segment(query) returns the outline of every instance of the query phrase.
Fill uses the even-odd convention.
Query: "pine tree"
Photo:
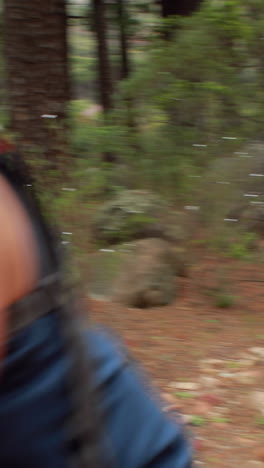
[[[66,30],[66,9],[65,0],[33,0],[26,2],[19,0],[5,0],[4,7],[5,42],[5,51],[7,66],[7,80],[10,116],[10,129],[18,135],[18,142],[36,147],[51,160],[58,151],[58,147],[64,144],[64,132],[55,131],[55,127],[60,128],[64,123],[66,112],[66,106],[69,99],[69,89]],[[44,117],[45,116],[58,116],[52,120]],[[56,122],[56,125],[51,125],[51,121]]]

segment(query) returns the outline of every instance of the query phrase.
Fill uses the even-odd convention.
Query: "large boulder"
[[[256,234],[261,237],[264,237],[264,202],[263,204],[257,205],[252,205],[243,211],[240,218],[240,221],[243,228],[246,232],[251,232]]]
[[[183,267],[177,264],[178,253],[173,250],[170,243],[162,239],[152,238],[137,241],[131,249],[119,272],[114,290],[114,298],[125,305],[131,307],[143,308],[166,305],[172,302],[177,294],[178,289],[176,273]]]
[[[89,255],[88,259],[87,272],[88,280],[87,284],[88,288],[88,293],[93,297],[109,299],[113,293],[113,286],[122,269],[124,263],[128,255],[126,246],[122,247],[121,245],[105,249],[101,249]]]
[[[88,291],[91,296],[105,298],[110,298],[114,296],[119,300],[124,301],[122,292],[124,288],[124,282],[131,282],[128,278],[128,274],[135,275],[135,269],[134,265],[142,264],[143,258],[153,255],[152,261],[145,264],[142,274],[146,279],[141,279],[143,284],[149,283],[149,268],[154,264],[161,261],[167,265],[166,269],[169,270],[169,276],[173,282],[173,289],[175,285],[175,281],[171,275],[182,277],[187,276],[189,266],[185,248],[177,245],[175,246],[165,240],[155,239],[146,239],[138,241],[120,244],[101,249],[89,255],[88,269],[87,273],[89,278],[88,285]],[[126,299],[125,303],[133,303]],[[161,288],[163,288],[163,279],[161,282]],[[131,288],[131,283],[129,289]]]
[[[122,242],[127,242],[139,239],[153,237],[166,239],[175,242],[183,242],[186,238],[186,229],[184,225],[185,222],[181,213],[172,212],[167,204],[158,196],[148,191],[140,190],[121,190],[112,200],[108,201],[101,206],[96,214],[93,225],[93,230],[95,239],[100,241],[105,245],[109,245]]]

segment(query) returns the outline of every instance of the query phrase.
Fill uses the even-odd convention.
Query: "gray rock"
[[[139,307],[139,305],[144,303],[146,308],[152,305],[162,305],[171,301],[177,295],[177,280],[176,276],[182,276],[186,274],[185,249],[175,246],[163,240],[155,238],[120,244],[101,249],[94,253],[89,255],[88,270],[88,290],[89,294],[95,297],[106,298],[113,298],[126,304],[133,307]]]
[[[88,293],[92,296],[102,298],[110,298],[113,293],[113,286],[116,279],[120,271],[125,260],[124,254],[122,250],[115,246],[114,248],[102,249],[89,255],[88,268]]]
[[[123,242],[128,242],[137,239],[153,237],[166,239],[175,242],[184,242],[187,236],[186,230],[184,226],[185,221],[185,217],[182,213],[172,212],[166,202],[156,195],[150,192],[141,190],[122,190],[111,200],[105,203],[98,209],[92,226],[95,239],[100,241],[107,245]]]
[[[136,242],[131,252],[127,254],[127,257],[123,264],[116,281],[114,288],[114,299],[130,307],[144,308],[165,305],[171,303],[177,294],[178,288],[177,279],[175,275],[175,258],[172,253],[171,248],[169,243],[160,239],[145,239]]]
[[[207,376],[201,376],[200,381],[201,385],[206,388],[214,388],[219,385],[219,380],[215,378]]]
[[[238,372],[235,374],[234,375],[234,380],[242,384],[246,385],[250,385],[255,383],[257,378],[256,374],[254,372],[250,371],[245,371],[243,372]]]
[[[263,358],[264,358],[264,347],[253,347],[249,349],[250,352],[254,354]]]
[[[173,388],[180,389],[178,390],[193,391],[197,391],[200,389],[200,385],[199,383],[191,382],[178,382],[180,383],[175,382]]]

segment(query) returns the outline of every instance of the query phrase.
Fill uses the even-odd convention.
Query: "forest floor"
[[[110,327],[121,336],[136,359],[141,362],[162,394],[164,401],[164,409],[174,418],[180,413],[194,435],[194,444],[196,451],[197,466],[218,468],[239,466],[241,468],[264,467],[264,286],[263,263],[255,263],[235,261],[204,254],[203,259],[193,266],[187,278],[182,278],[179,297],[174,304],[165,307],[143,310],[126,308],[111,302],[89,299],[93,321]],[[237,298],[236,304],[231,308],[216,308],[214,296],[219,279],[219,272],[225,272],[226,279]]]

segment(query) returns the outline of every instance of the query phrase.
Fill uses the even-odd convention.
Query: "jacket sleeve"
[[[96,370],[96,384],[100,390],[102,411],[105,424],[105,436],[112,449],[117,468],[190,468],[192,464],[192,453],[190,445],[184,437],[181,427],[166,417],[148,388],[145,384],[140,372],[129,362],[116,343],[105,334],[89,332],[88,342]]]

